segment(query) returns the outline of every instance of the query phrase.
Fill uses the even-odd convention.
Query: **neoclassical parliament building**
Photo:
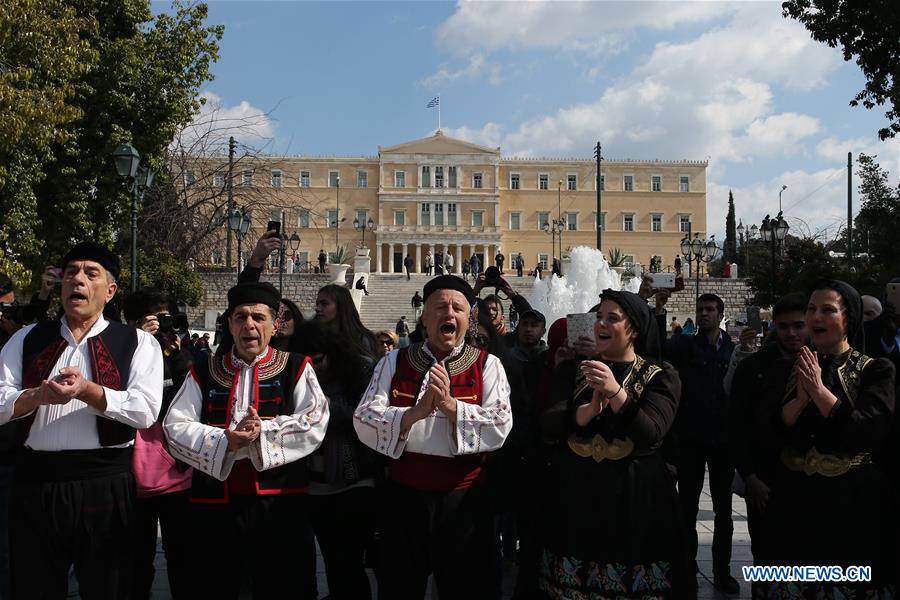
[[[596,246],[598,224],[602,231],[603,254],[619,248],[627,261],[648,264],[652,256],[661,256],[663,266],[671,265],[678,251],[681,238],[689,231],[706,235],[706,161],[603,160],[600,180],[602,205],[598,215],[596,164],[594,159],[530,159],[502,157],[500,148],[488,148],[446,136],[440,130],[434,136],[378,149],[377,157],[261,156],[242,160],[235,166],[232,181],[236,205],[250,205],[251,227],[242,246],[246,257],[269,220],[281,221],[284,234],[300,236],[299,247],[286,250],[301,265],[315,263],[321,248],[330,254],[342,246],[351,257],[365,237],[374,273],[401,272],[406,255],[415,260],[415,271],[422,271],[425,255],[439,251],[454,256],[453,272],[460,272],[462,262],[477,252],[491,264],[497,251],[506,255],[506,268],[511,268],[513,258],[521,252],[527,271],[542,263],[545,269],[554,256],[578,245]],[[220,249],[213,251],[209,266],[222,266],[226,245],[223,238]],[[222,185],[222,164],[217,162],[212,182]],[[186,173],[187,184],[200,184],[199,174]]]

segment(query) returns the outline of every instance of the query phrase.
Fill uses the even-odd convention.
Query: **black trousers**
[[[428,576],[433,573],[439,597],[443,600],[499,599],[499,549],[495,536],[494,517],[486,484],[477,484],[467,489],[448,492],[424,492],[385,481],[378,489],[379,577],[378,600],[423,600],[426,591]]]
[[[679,499],[688,531],[689,555],[692,560],[696,561],[698,542],[696,523],[699,507],[699,501],[703,486],[707,464],[710,475],[710,485],[714,514],[714,531],[712,548],[713,566],[713,573],[729,574],[732,549],[733,522],[732,517],[732,484],[735,470],[728,453],[727,449],[697,444],[687,440],[681,440],[678,464],[678,485]]]
[[[192,524],[192,573],[191,598],[238,599],[243,585],[249,588],[254,599],[287,598],[298,600],[313,600],[317,599],[315,567],[315,544],[305,505],[305,496],[297,494],[263,496],[233,496],[226,505],[192,503],[189,511]]]
[[[131,600],[145,600],[149,598],[155,574],[154,562],[156,553],[158,526],[161,530],[163,547],[166,561],[166,571],[171,594],[174,599],[189,598],[190,571],[193,558],[190,552],[191,546],[189,504],[190,490],[136,499],[136,521],[134,539],[134,573]]]
[[[375,519],[375,493],[373,487],[361,487],[334,494],[319,496],[311,495],[307,497],[310,514],[314,515],[313,528],[325,565],[329,596],[333,600],[371,600],[372,593],[365,567],[365,551],[370,547],[374,537]]]
[[[133,560],[134,508],[134,480],[130,472],[81,480],[57,482],[15,482],[10,517],[12,597],[18,599],[66,599],[69,570],[73,564],[79,584],[80,597],[84,599],[125,599],[130,598]]]

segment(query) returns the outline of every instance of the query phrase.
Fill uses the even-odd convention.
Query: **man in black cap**
[[[424,289],[425,308],[421,319],[428,339],[394,351],[382,358],[353,418],[360,441],[388,457],[387,476],[380,490],[378,529],[381,535],[379,585],[379,597],[405,599],[424,598],[428,576],[432,572],[441,598],[499,598],[498,551],[493,539],[493,513],[482,466],[488,454],[501,448],[512,426],[508,381],[498,358],[464,342],[475,297],[471,287],[462,279],[448,274],[430,280]]]
[[[324,437],[329,417],[328,404],[307,357],[274,349],[268,344],[275,333],[275,321],[281,296],[270,283],[241,283],[229,289],[227,325],[235,343],[196,365],[175,398],[163,424],[171,453],[194,468],[191,490],[193,533],[197,543],[193,568],[192,597],[238,598],[241,580],[231,569],[248,566],[254,598],[286,598],[315,599],[315,551],[312,530],[301,505],[308,479],[301,459],[317,449]],[[290,577],[281,569],[290,564]]]
[[[70,567],[74,564],[82,598],[120,598],[130,594],[135,483],[130,469],[135,430],[148,427],[158,418],[163,388],[162,349],[151,334],[104,319],[102,310],[115,294],[120,261],[112,252],[90,241],[75,245],[63,258],[61,298],[65,314],[61,320],[43,321],[18,331],[0,353],[0,422],[16,419],[24,446],[18,458],[11,511],[11,542],[12,598],[65,598]]]

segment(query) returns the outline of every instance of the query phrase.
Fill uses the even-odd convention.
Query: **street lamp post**
[[[232,210],[228,218],[228,225],[230,230],[235,233],[237,241],[237,277],[239,279],[243,264],[242,257],[242,240],[249,230],[251,223],[251,218],[247,211],[243,208],[236,208]]]
[[[770,244],[771,256],[772,301],[774,305],[776,297],[776,246],[782,246],[787,234],[790,229],[780,210],[776,218],[772,218],[768,215],[766,215],[759,230],[763,241]]]
[[[355,218],[353,222],[354,229],[362,232],[362,240],[361,247],[366,247],[365,243],[365,239],[366,231],[374,232],[376,229],[376,224],[370,217],[367,222],[360,222],[358,218]]]
[[[558,202],[557,221],[560,222],[562,221],[561,212],[561,189],[563,182],[560,178],[558,181]],[[560,262],[562,259],[562,230],[560,227],[559,232],[559,256]]]
[[[563,221],[560,219],[556,219],[544,223],[541,228],[545,233],[551,234],[551,257],[555,254],[557,249],[556,240],[557,232],[561,240]],[[560,251],[558,256],[561,265],[562,247],[560,241]],[[550,261],[550,268],[552,274],[552,257]],[[562,274],[560,268],[560,276]]]
[[[782,210],[782,193],[787,189],[787,185],[782,185],[782,186],[779,192],[779,214],[781,214]]]
[[[340,178],[339,174],[336,178],[336,203],[335,226],[335,257],[337,257],[339,253],[339,237],[340,211],[339,207],[340,185]]]
[[[692,241],[687,234],[681,241],[680,246],[681,253],[687,259],[689,263],[692,261],[696,262],[695,281],[695,303],[699,296],[699,287],[700,267],[701,263],[709,263],[714,259],[719,249],[712,235],[708,241],[700,238],[698,232]]]
[[[152,185],[155,173],[147,166],[140,166],[140,156],[137,150],[129,144],[123,144],[114,149],[113,156],[117,173],[126,180],[130,180],[128,188],[132,195],[132,205],[131,234],[132,239],[131,258],[131,288],[133,292],[138,289],[137,246],[137,226],[138,204],[145,190]]]
[[[281,293],[283,288],[283,278],[284,270],[285,250],[286,244],[289,244],[293,255],[299,246],[301,239],[295,231],[289,238],[284,231],[280,236],[279,263],[279,293]]]

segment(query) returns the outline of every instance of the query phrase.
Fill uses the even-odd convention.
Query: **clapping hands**
[[[225,429],[225,435],[228,441],[228,449],[233,452],[248,446],[254,442],[259,436],[261,432],[261,421],[255,408],[250,405],[247,415],[237,424],[233,430],[229,429]]]

